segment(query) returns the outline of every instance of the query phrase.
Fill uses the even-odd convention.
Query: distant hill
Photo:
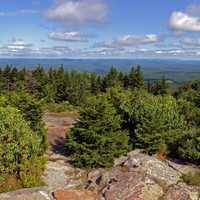
[[[200,60],[184,60],[150,59],[26,59],[20,58],[18,59],[0,59],[0,67],[3,67],[7,64],[12,64],[12,65],[20,68],[24,66],[28,67],[33,68],[39,64],[44,66],[46,68],[52,67],[56,67],[62,65],[67,69],[74,69],[84,71],[92,71],[101,74],[105,73],[111,66],[115,66],[122,71],[125,72],[129,70],[131,66],[136,65],[141,65],[145,75],[145,79],[159,79],[164,76],[168,79],[174,82],[179,83],[190,80],[196,79],[200,79]]]

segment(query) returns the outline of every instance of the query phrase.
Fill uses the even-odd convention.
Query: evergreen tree
[[[91,93],[94,94],[98,94],[100,92],[101,86],[101,82],[99,78],[101,78],[95,74],[97,73],[91,73],[90,79],[91,85]]]
[[[105,96],[96,96],[89,99],[84,107],[81,111],[79,121],[72,130],[69,136],[67,137],[65,146],[66,150],[66,153],[72,157],[75,165],[79,167],[91,167],[89,168],[98,167],[108,167],[112,166],[114,158],[122,155],[127,152],[129,148],[128,141],[129,140],[126,132],[122,131],[120,126],[122,122],[120,115],[118,115],[113,105],[109,102]]]
[[[161,80],[157,81],[155,86],[152,91],[154,93],[152,94],[159,95],[163,95],[170,94],[171,88],[170,90],[170,86],[169,84],[165,78],[165,76],[163,76],[163,78]]]
[[[124,76],[123,82],[124,84],[123,85],[125,89],[128,89],[129,85],[129,77],[126,73]]]
[[[114,87],[116,86],[120,86],[124,84],[122,84],[123,78],[124,77],[122,77],[120,72],[114,67],[111,67],[109,71],[105,76],[103,80],[103,85],[104,91],[108,88]]]
[[[4,85],[4,90],[9,91],[10,89],[10,80],[11,66],[10,65],[6,65],[6,66],[3,71]]]
[[[11,80],[9,80],[10,84],[10,90],[14,90],[16,88],[17,80],[18,69],[14,67],[15,68],[12,68],[9,79]]]
[[[143,74],[141,70],[141,67],[139,66],[138,65],[136,69],[133,67],[132,67],[128,76],[129,80],[129,86],[131,89],[138,88],[144,88],[144,79]]]

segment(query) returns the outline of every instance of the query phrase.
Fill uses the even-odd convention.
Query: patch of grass
[[[13,175],[8,175],[6,176],[1,176],[0,179],[0,193],[13,191],[19,189],[23,188],[22,181],[21,183],[20,179]]]
[[[166,160],[167,156],[168,152],[169,153],[167,149],[167,145],[165,144],[161,144],[159,147],[158,152],[156,154],[156,158],[161,161],[162,161]]]
[[[186,184],[194,186],[200,186],[200,171],[198,172],[193,173],[189,172],[189,173],[182,176],[182,179]]]
[[[125,172],[123,173],[129,172],[129,167],[127,166],[121,166],[120,168],[121,172]]]

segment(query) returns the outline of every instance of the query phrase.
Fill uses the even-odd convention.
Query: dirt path
[[[43,119],[48,129],[48,138],[49,146],[48,156],[49,158],[46,167],[46,169],[44,173],[43,180],[47,185],[50,191],[55,191],[60,189],[73,188],[79,187],[82,183],[84,179],[85,173],[83,170],[77,169],[72,166],[68,163],[68,159],[64,156],[62,155],[63,151],[63,147],[65,140],[65,136],[70,129],[74,124],[79,116],[75,113],[67,112],[58,113],[54,113],[50,112],[45,114]]]
[[[48,141],[50,146],[50,150],[54,151],[55,152],[59,152],[61,151],[64,144],[66,134],[74,124],[75,123],[77,118],[78,118],[78,113],[66,112],[57,113],[49,112],[45,114],[43,119],[48,129]]]

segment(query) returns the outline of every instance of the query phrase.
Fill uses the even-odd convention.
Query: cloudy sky
[[[1,0],[0,13],[0,57],[11,58],[19,57],[38,58],[168,58],[191,59],[200,59],[200,0],[175,0],[171,1],[163,0]]]

